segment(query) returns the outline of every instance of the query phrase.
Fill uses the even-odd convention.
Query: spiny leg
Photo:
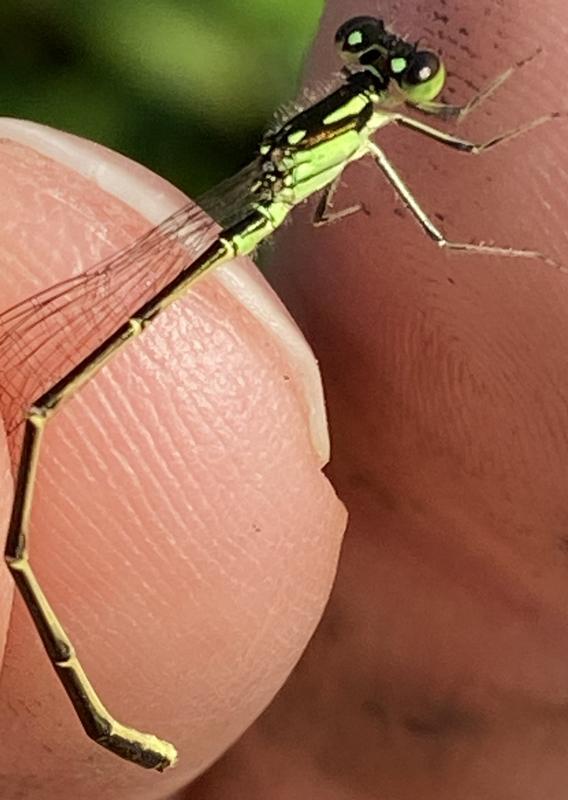
[[[482,90],[478,92],[463,105],[458,105],[450,104],[440,101],[425,101],[417,103],[407,102],[410,107],[415,108],[425,114],[432,115],[444,120],[448,120],[452,119],[460,122],[468,115],[477,108],[497,91],[512,75],[516,67],[510,67],[498,76]]]
[[[316,227],[322,227],[331,224],[361,211],[367,214],[369,213],[364,204],[360,203],[345,208],[338,211],[330,211],[333,207],[333,199],[341,181],[341,175],[335,179],[322,191],[321,196],[315,208],[312,224]]]
[[[535,119],[524,125],[497,135],[482,143],[475,143],[465,139],[448,134],[433,127],[407,116],[395,113],[389,115],[392,122],[417,132],[451,148],[474,154],[479,154],[492,148],[506,141],[510,141],[547,122],[560,116],[560,112],[554,112]]]
[[[513,257],[535,258],[543,260],[565,271],[561,267],[538,251],[497,246],[449,241],[426,214],[384,153],[377,145],[369,141],[368,148],[378,166],[426,233],[441,247],[453,250],[479,254]]]
[[[494,94],[513,74],[517,70],[529,63],[542,52],[540,48],[523,60],[510,67],[499,75],[484,88],[475,94],[469,101],[462,105],[447,104],[441,101],[429,101],[406,104],[426,114],[433,115],[445,120],[453,119],[460,123],[468,115]]]

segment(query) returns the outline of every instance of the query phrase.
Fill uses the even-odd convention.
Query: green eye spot
[[[362,44],[363,38],[362,34],[360,30],[356,30],[349,34],[347,40],[347,44],[351,47],[356,47]]]
[[[407,63],[406,59],[402,58],[393,58],[390,63],[390,67],[393,74],[398,74],[403,72],[407,68]]]

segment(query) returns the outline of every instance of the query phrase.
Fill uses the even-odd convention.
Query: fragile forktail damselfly
[[[502,83],[508,72],[463,108],[437,101],[447,74],[439,56],[388,31],[379,19],[361,16],[347,21],[338,31],[335,39],[344,63],[342,85],[265,137],[252,164],[223,187],[226,206],[219,221],[224,226],[219,234],[195,206],[187,206],[116,255],[0,313],[0,393],[17,479],[6,549],[6,561],[34,621],[50,659],[89,737],[114,753],[141,766],[162,770],[176,762],[176,751],[172,744],[117,722],[102,703],[80,663],[72,643],[41,588],[29,561],[29,525],[43,431],[59,409],[129,342],[145,330],[161,311],[185,294],[194,283],[217,266],[237,256],[249,254],[279,227],[294,207],[318,192],[323,194],[314,220],[321,225],[357,210],[331,211],[331,199],[347,164],[370,155],[427,234],[442,248],[476,254],[548,259],[536,251],[449,241],[424,211],[373,138],[380,129],[394,123],[457,150],[478,154],[555,116],[541,117],[528,125],[478,144],[450,135],[401,112],[406,107],[440,119],[463,116]],[[83,322],[88,309],[90,316],[97,309],[100,318],[95,345]],[[184,243],[197,239],[203,243],[197,257],[189,258]],[[40,367],[49,363],[49,373]]]

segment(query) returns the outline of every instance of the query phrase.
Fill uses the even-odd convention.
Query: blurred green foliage
[[[239,168],[252,156],[261,133],[279,105],[295,95],[303,59],[315,32],[324,0],[94,0],[0,0],[0,97],[2,114],[32,119],[90,138],[118,150],[147,165],[193,196]]]

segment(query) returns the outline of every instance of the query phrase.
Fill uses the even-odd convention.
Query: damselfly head
[[[395,80],[406,95],[414,102],[421,102],[433,100],[441,91],[445,82],[446,72],[442,61],[435,53],[425,50],[417,50],[417,46],[390,32],[386,29],[382,20],[371,16],[358,16],[350,19],[339,28],[334,39],[342,60],[351,68],[361,68],[371,73],[386,86],[390,80]]]

